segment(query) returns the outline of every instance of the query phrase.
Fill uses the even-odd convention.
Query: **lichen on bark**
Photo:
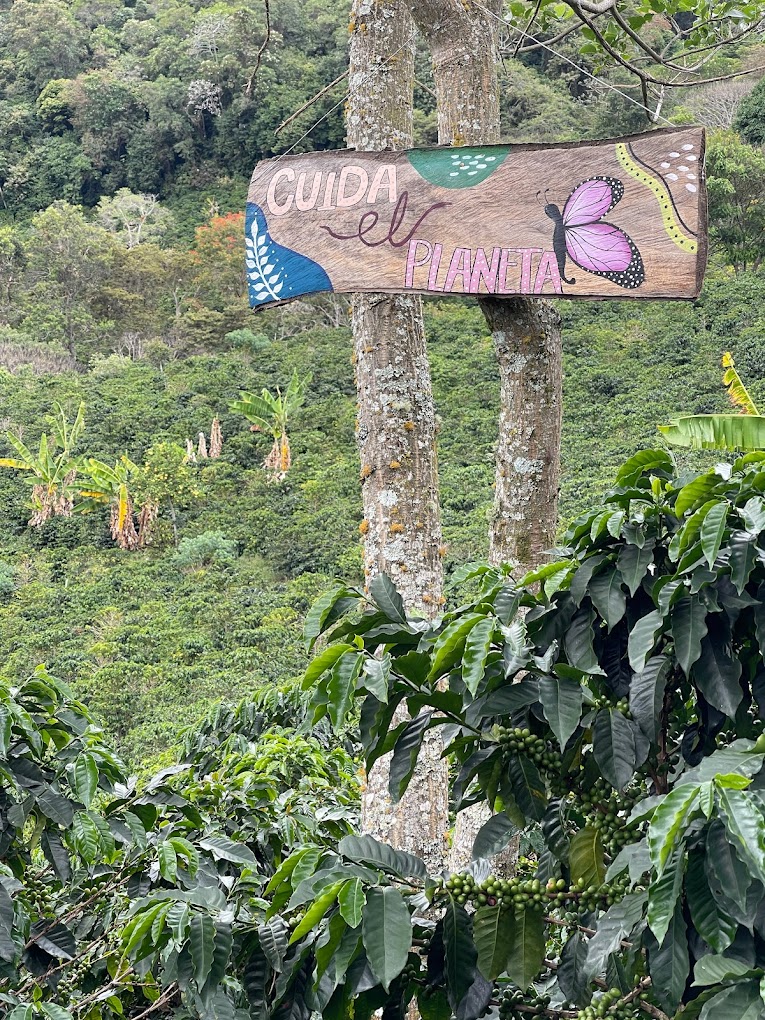
[[[443,583],[442,546],[436,450],[436,420],[420,299],[412,295],[356,294],[351,302],[358,404],[357,435],[361,464],[365,568],[368,578],[384,570],[397,586],[408,608],[433,615],[441,604]],[[354,0],[351,23],[349,98],[346,114],[348,146],[363,150],[399,149],[411,146],[414,72],[414,25],[404,0]],[[444,867],[448,821],[447,777],[437,730],[427,733],[414,776],[400,805],[392,805],[388,793],[389,757],[377,761],[361,797],[363,830],[424,858],[432,872]]]
[[[520,573],[535,564],[554,540],[557,518],[561,402],[560,319],[547,302],[521,297],[502,299],[488,297],[478,299],[493,337],[500,377],[501,403],[496,454],[494,507],[489,532],[489,559],[494,563],[508,562]],[[439,143],[447,145],[491,144],[500,141],[498,62],[498,29],[502,0],[488,0],[482,5],[467,4],[459,0],[409,0],[413,16],[430,49],[438,111]],[[475,834],[488,816],[488,809],[481,804],[458,814],[451,856],[452,867],[464,866],[469,859]]]

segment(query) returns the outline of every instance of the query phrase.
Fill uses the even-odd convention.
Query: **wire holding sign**
[[[258,308],[320,291],[496,295],[527,294],[576,298],[638,297],[691,298],[699,294],[706,253],[706,209],[703,174],[704,130],[687,128],[648,132],[633,138],[555,146],[506,145],[368,153],[348,151],[297,154],[285,162],[275,159],[258,164],[249,190],[247,222],[247,265],[251,305]]]

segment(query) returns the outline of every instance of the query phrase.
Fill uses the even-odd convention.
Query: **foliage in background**
[[[53,427],[52,437],[42,433],[37,456],[31,452],[18,435],[9,431],[6,438],[20,458],[0,458],[0,466],[30,472],[32,476],[32,516],[28,524],[38,528],[54,517],[69,518],[78,513],[88,513],[101,506],[108,507],[111,537],[121,549],[128,551],[145,548],[152,540],[154,526],[162,499],[167,501],[174,522],[174,506],[170,496],[182,500],[199,492],[191,487],[184,471],[186,455],[180,450],[181,460],[175,450],[149,449],[146,462],[140,470],[123,452],[112,467],[96,458],[74,453],[85,427],[85,405],[82,401],[71,426],[60,404],[55,406],[55,415],[48,419]],[[135,522],[133,494],[137,489],[141,505]],[[163,454],[170,464],[158,464],[167,473],[161,474],[155,461]],[[172,490],[168,496],[168,482]]]
[[[761,207],[760,198],[765,181],[765,156],[761,148],[744,143],[732,130],[713,137],[707,152],[707,181],[713,246],[737,272],[744,271],[749,267],[759,268],[765,253],[765,213]]]
[[[271,476],[273,480],[283,481],[292,463],[289,439],[287,433],[288,420],[299,407],[305,402],[307,389],[310,382],[310,375],[300,379],[295,369],[283,395],[278,387],[275,396],[264,388],[259,396],[253,393],[241,392],[240,399],[231,403],[229,411],[242,414],[251,422],[251,431],[272,433],[273,445],[263,464],[264,468]]]
[[[765,142],[765,84],[761,80],[745,98],[741,101],[732,124],[746,142],[753,146],[762,146]]]
[[[96,459],[112,466],[124,452],[137,465],[145,463],[149,448],[170,443],[170,455],[154,460],[158,476],[181,464],[186,437],[207,428],[216,413],[228,407],[240,390],[284,389],[293,372],[312,375],[304,405],[294,414],[293,467],[281,486],[269,485],[261,466],[262,456],[242,416],[225,411],[220,416],[225,440],[220,458],[181,466],[187,498],[173,500],[179,542],[216,530],[237,547],[236,561],[190,569],[178,566],[166,489],[150,548],[129,556],[113,548],[106,511],[49,520],[41,528],[29,529],[23,472],[0,471],[0,523],[10,587],[0,603],[0,675],[18,684],[42,661],[86,700],[134,768],[166,760],[181,725],[189,725],[220,698],[240,698],[262,686],[299,673],[306,663],[299,632],[306,609],[336,575],[360,581],[358,463],[354,441],[355,410],[350,338],[346,328],[305,327],[306,309],[288,309],[258,318],[258,352],[246,347],[178,359],[98,358],[90,372],[0,374],[0,405],[28,446],[36,450],[46,410],[57,400],[72,419],[82,399],[87,403],[87,449]],[[656,423],[682,412],[705,413],[727,409],[716,366],[721,351],[729,347],[756,403],[763,404],[765,283],[751,272],[731,286],[725,276],[709,279],[698,305],[651,303],[600,304],[594,316],[585,305],[566,304],[562,511],[564,523],[607,489],[619,463],[642,445],[654,443]],[[492,489],[498,391],[491,347],[480,313],[465,301],[426,304],[426,324],[441,428],[438,436],[447,572],[484,554]],[[714,454],[677,451],[682,470],[713,463]]]
[[[24,0],[0,12],[0,35],[5,51],[15,56],[0,67],[4,131],[0,147],[1,215],[19,223],[58,200],[101,210],[111,224],[135,217],[136,197],[156,196],[173,214],[163,238],[170,244],[188,243],[209,214],[237,212],[243,207],[248,176],[259,159],[290,148],[340,149],[344,141],[340,82],[310,106],[307,101],[347,69],[347,4],[338,0],[270,0],[270,42],[255,76],[253,61],[266,35],[265,6],[255,0],[222,3],[200,9],[181,0],[110,6],[97,11],[69,0]],[[592,42],[575,36],[553,46],[562,56],[538,47],[520,58],[502,99],[503,131],[515,138],[584,137],[628,132],[647,125],[645,113],[592,80],[593,71],[611,79]],[[433,141],[434,101],[429,63],[422,49],[418,56],[417,119],[419,143]],[[551,38],[570,28],[570,11],[563,5],[543,4],[535,30]],[[638,31],[662,49],[673,21],[670,17],[646,28],[646,6],[633,13]],[[687,47],[700,32],[708,45],[717,26],[730,27],[730,11],[716,9],[710,23],[684,29]],[[530,25],[531,4],[513,4],[514,26]],[[615,44],[632,50],[632,41],[611,21]],[[719,59],[705,62],[710,74],[731,64]],[[745,19],[752,4],[741,4],[735,20]],[[663,111],[671,114],[676,99],[666,96]]]
[[[401,1016],[414,996],[424,1016],[478,1019],[489,1007],[503,1018],[669,1017],[683,1003],[685,1016],[741,1020],[761,1013],[761,907],[765,897],[765,812],[761,796],[765,702],[765,453],[749,454],[723,469],[679,477],[666,452],[646,449],[624,464],[605,503],[577,518],[565,533],[558,560],[516,583],[505,572],[477,565],[458,578],[479,585],[475,596],[437,621],[410,619],[388,578],[376,578],[369,594],[343,586],[323,595],[306,616],[308,645],[329,637],[297,685],[272,685],[236,710],[221,708],[187,733],[179,760],[136,786],[69,690],[42,670],[0,697],[0,758],[6,801],[0,851],[0,993],[13,1019],[134,1016],[171,1007],[179,1018],[345,1016],[369,1016],[378,1008]],[[356,776],[341,740],[359,699],[361,739],[368,768],[384,750],[393,750],[389,793],[395,801],[406,790],[425,730],[441,726],[455,767],[452,798],[456,811],[483,799],[495,812],[477,836],[471,868],[454,876],[428,876],[420,860],[348,831],[355,816]],[[487,860],[519,832],[526,834],[527,863],[513,879],[492,876]],[[406,704],[412,720],[393,723],[399,704]]]
[[[53,418],[49,420],[52,427],[51,438],[45,431],[41,435],[37,454],[33,453],[22,440],[20,435],[9,432],[5,438],[17,454],[16,458],[0,458],[0,467],[25,471],[30,473],[32,517],[29,522],[30,526],[38,527],[54,516],[70,517],[73,513],[74,501],[78,494],[74,483],[81,465],[74,452],[85,426],[85,405],[81,402],[75,419],[70,425],[63,410],[57,404]]]

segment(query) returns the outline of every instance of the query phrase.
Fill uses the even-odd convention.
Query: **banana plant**
[[[142,547],[148,543],[150,525],[156,517],[156,512],[152,513],[148,503],[144,505],[139,516],[139,529],[135,528],[133,499],[129,487],[131,477],[139,469],[124,453],[115,463],[113,467],[94,458],[87,458],[82,465],[82,472],[87,475],[87,488],[80,489],[79,494],[83,501],[79,508],[85,513],[97,506],[106,505],[110,508],[110,526],[112,537],[120,548],[131,551]]]
[[[0,466],[29,472],[31,476],[29,481],[32,486],[32,516],[29,522],[30,526],[39,526],[53,516],[71,516],[77,491],[74,482],[82,462],[72,454],[85,426],[85,404],[81,403],[74,421],[70,424],[60,404],[53,405],[55,413],[51,420],[52,427],[51,434],[42,433],[36,454],[22,441],[21,436],[9,431],[5,437],[17,454],[17,458],[0,458]]]
[[[288,419],[305,401],[307,387],[311,376],[299,377],[295,370],[284,393],[277,387],[275,396],[266,388],[262,389],[260,396],[249,392],[240,392],[240,400],[234,401],[230,406],[231,411],[243,414],[251,423],[251,430],[269,433],[273,436],[273,445],[263,464],[274,480],[282,480],[291,466],[291,453],[287,429]]]
[[[659,430],[671,444],[695,449],[715,449],[753,451],[765,449],[765,416],[761,415],[755,403],[735,368],[734,358],[727,351],[722,357],[722,365],[725,370],[723,381],[732,404],[739,409],[738,413],[685,415],[673,420],[669,425],[659,426]]]

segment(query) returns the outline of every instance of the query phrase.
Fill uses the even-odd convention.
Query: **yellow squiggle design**
[[[695,254],[698,248],[697,241],[690,238],[684,233],[675,215],[669,192],[663,182],[649,174],[630,157],[626,144],[618,142],[615,147],[617,159],[623,168],[635,179],[649,188],[653,193],[659,204],[664,227],[669,237],[678,247],[687,252]]]

